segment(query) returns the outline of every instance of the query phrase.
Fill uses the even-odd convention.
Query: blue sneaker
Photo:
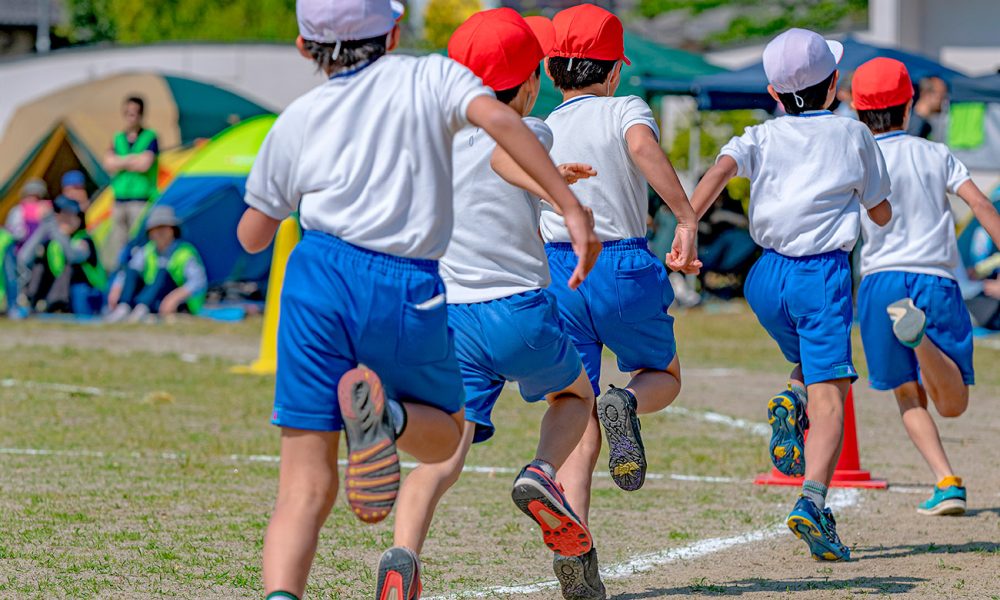
[[[782,473],[788,476],[803,476],[805,471],[804,446],[805,432],[809,425],[804,403],[797,392],[790,389],[773,397],[768,403],[768,421],[772,429],[772,436],[769,446],[772,463]]]
[[[933,495],[927,500],[921,503],[917,509],[918,513],[925,515],[936,516],[961,515],[965,513],[966,509],[966,488],[958,485],[950,485],[944,488],[935,486]]]
[[[787,524],[790,530],[800,539],[804,540],[808,544],[812,557],[818,561],[850,561],[850,551],[840,540],[836,532],[836,524],[832,511],[827,507],[821,512],[814,503],[805,496],[801,496],[787,519]]]

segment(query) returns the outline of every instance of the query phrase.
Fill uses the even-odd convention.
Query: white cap
[[[396,22],[391,5],[389,0],[297,0],[296,9],[300,35],[307,40],[322,43],[332,43],[365,39],[384,35],[392,30]]]
[[[806,29],[792,28],[779,35],[768,44],[763,53],[763,66],[769,82],[777,93],[795,93],[822,82],[834,71],[843,55],[843,45],[839,42],[825,39],[817,33]]]

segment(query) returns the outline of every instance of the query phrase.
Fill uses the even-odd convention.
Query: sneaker
[[[576,557],[562,556],[558,554],[554,556],[553,565],[554,572],[561,586],[563,597],[567,600],[606,600],[607,596],[605,587],[600,578],[596,548],[591,548],[587,553]]]
[[[149,307],[143,304],[137,304],[132,310],[126,320],[127,323],[134,324],[142,323],[150,313]]]
[[[25,319],[29,316],[29,312],[28,308],[18,305],[14,305],[7,310],[7,315],[8,319],[12,320],[17,321]]]
[[[589,531],[569,505],[562,491],[562,487],[544,473],[541,469],[529,464],[523,468],[515,481],[512,491],[512,499],[519,509],[536,522],[541,528],[544,542],[549,549],[558,554],[566,556],[578,556],[586,553],[593,547],[593,540]]]
[[[963,515],[966,511],[966,488],[959,485],[948,485],[944,487],[935,486],[933,495],[927,500],[921,503],[917,508],[917,512],[924,515],[935,516]]]
[[[769,448],[772,462],[777,470],[788,476],[803,476],[805,471],[804,458],[804,446],[805,432],[808,428],[808,420],[805,408],[805,403],[798,392],[790,389],[771,398],[768,404],[768,419],[772,432]]]
[[[674,293],[676,303],[681,307],[688,308],[696,306],[700,304],[702,300],[701,296],[690,284],[687,277],[683,273],[677,272],[670,272],[668,278]]]
[[[387,517],[394,504],[400,484],[400,466],[395,444],[395,434],[386,405],[381,381],[373,371],[360,366],[344,374],[338,385],[338,401],[344,425],[348,456],[348,464],[345,475],[345,489],[348,502],[352,510],[361,521],[368,523],[376,523]]]
[[[809,547],[812,557],[818,561],[850,561],[850,551],[840,540],[836,532],[836,523],[832,512],[828,507],[821,511],[810,499],[801,496],[787,519],[787,524],[790,530],[800,539],[804,540]]]
[[[128,305],[120,303],[110,312],[105,317],[105,321],[109,323],[118,323],[125,319],[131,313],[131,309]]]
[[[628,390],[612,387],[597,400],[597,413],[605,431],[609,447],[609,470],[612,478],[617,486],[626,491],[635,491],[643,486],[647,467],[646,457],[640,433],[641,427],[636,411],[636,399]]]
[[[924,312],[915,306],[911,298],[905,298],[889,305],[886,310],[892,322],[893,333],[899,341],[907,347],[914,348],[921,342],[926,328],[926,316]]]
[[[416,600],[420,598],[422,593],[420,574],[419,560],[415,553],[405,547],[393,547],[383,553],[378,566],[377,591],[376,600]]]

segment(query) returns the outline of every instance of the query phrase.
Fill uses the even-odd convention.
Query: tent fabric
[[[950,82],[949,98],[953,102],[970,102],[993,103],[1000,102],[1000,73],[976,78],[964,77],[956,78]]]
[[[1000,102],[992,102],[984,105],[985,109],[981,131],[983,143],[973,148],[952,148],[953,154],[969,168],[973,170],[996,171],[1000,161]],[[954,111],[962,104],[953,103],[949,111]]]

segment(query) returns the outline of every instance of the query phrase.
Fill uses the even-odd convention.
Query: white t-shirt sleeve
[[[543,121],[534,117],[524,117],[523,122],[536,137],[547,152],[551,151],[554,141],[554,136],[548,125]]]
[[[282,220],[298,209],[302,191],[297,188],[295,178],[299,155],[301,150],[304,128],[303,120],[290,110],[279,116],[261,146],[247,180],[245,199],[246,204],[272,218]]]
[[[859,151],[865,168],[865,175],[862,189],[858,190],[862,206],[866,209],[871,209],[887,199],[891,191],[891,182],[882,153],[873,135],[865,129],[862,133]]]
[[[648,104],[640,98],[635,96],[628,96],[623,99],[620,118],[621,124],[620,134],[623,140],[627,131],[635,125],[646,125],[651,129],[655,137],[659,140],[660,133],[652,112]]]
[[[737,177],[753,178],[759,166],[759,149],[752,129],[748,128],[742,136],[733,137],[720,151],[719,157],[728,156],[732,158],[737,164]]]
[[[482,84],[481,80],[477,77],[466,67],[450,59],[435,55],[427,56],[428,68],[427,73],[431,79],[428,83],[432,89],[438,89],[441,108],[452,131],[456,132],[468,125],[467,111],[472,100],[483,95],[494,96],[493,92]]]
[[[966,166],[949,151],[946,149],[947,188],[950,194],[957,194],[960,187],[967,181],[972,178]]]

